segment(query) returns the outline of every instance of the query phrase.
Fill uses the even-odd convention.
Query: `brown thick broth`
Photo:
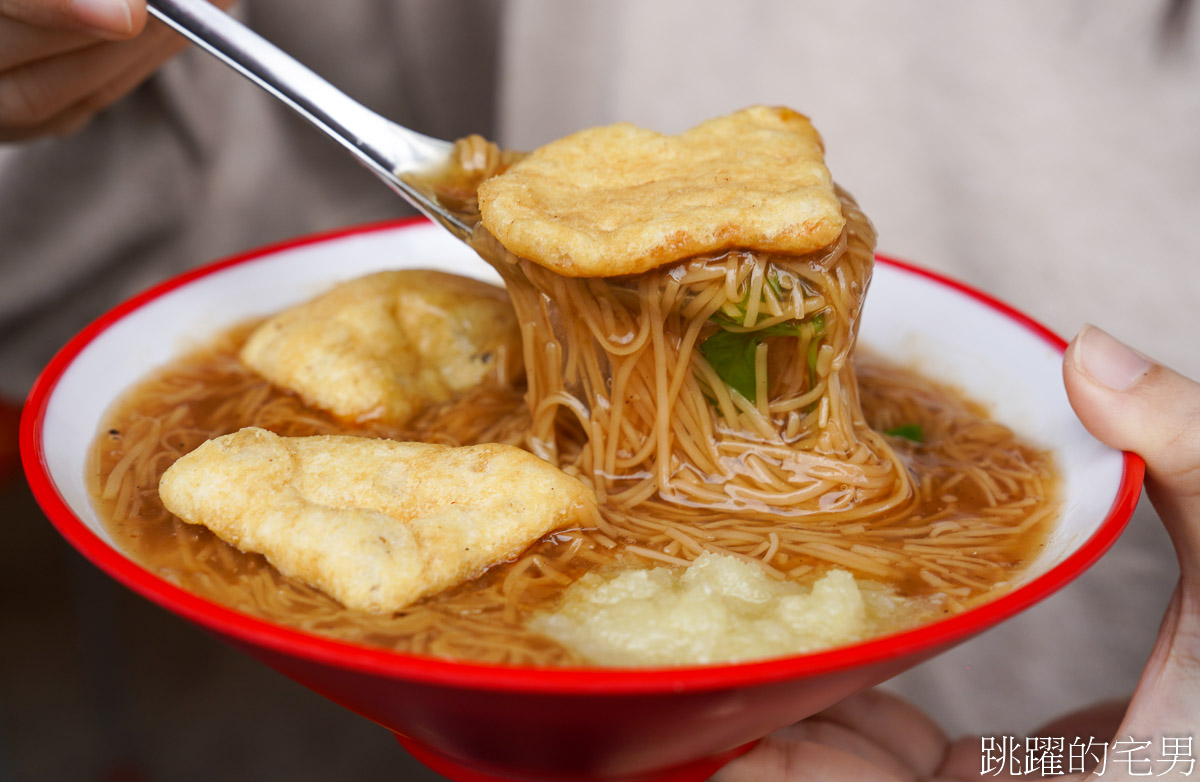
[[[250,329],[243,326],[223,336],[214,346],[185,355],[138,385],[117,404],[96,441],[89,471],[92,492],[107,528],[122,547],[144,566],[186,589],[253,615],[333,637],[415,653],[518,664],[575,664],[583,662],[569,650],[522,628],[531,612],[552,609],[565,586],[589,570],[624,562],[655,564],[622,550],[660,552],[667,561],[684,555],[679,543],[660,531],[565,530],[546,537],[515,561],[498,564],[472,581],[388,616],[349,611],[317,590],[280,576],[261,556],[242,553],[200,527],[184,523],[167,512],[157,496],[158,479],[173,461],[209,439],[253,424],[291,436],[334,433],[458,444],[502,441],[522,446],[530,424],[522,388],[487,384],[465,398],[431,408],[402,430],[368,422],[349,425],[308,406],[294,395],[273,387],[241,364],[236,353]],[[870,425],[880,431],[916,424],[924,430],[924,443],[890,437],[919,488],[920,501],[908,517],[879,526],[860,524],[812,529],[814,544],[791,551],[752,540],[730,553],[760,560],[774,575],[808,583],[833,566],[850,567],[862,578],[884,580],[908,596],[942,595],[942,612],[954,612],[1000,592],[1040,548],[1054,513],[1055,481],[1049,455],[1025,443],[958,394],[868,355],[857,358],[862,404]],[[852,567],[865,555],[888,564],[882,573]],[[722,522],[704,521],[694,532],[703,542],[705,525],[719,527]]]

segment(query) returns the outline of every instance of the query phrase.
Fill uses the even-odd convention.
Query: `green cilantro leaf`
[[[767,285],[771,290],[777,300],[783,300],[783,288],[777,273],[772,270],[768,272],[765,281]]]
[[[819,338],[824,334],[826,326],[823,311],[803,321],[793,320],[785,321],[752,331],[741,331],[742,323],[734,320],[725,312],[717,311],[709,319],[721,328],[699,345],[700,352],[713,368],[721,380],[752,402],[757,402],[755,364],[757,346],[769,337],[803,337],[805,327],[809,328],[813,338],[810,343],[807,358],[811,382],[815,382],[815,367]]]
[[[722,329],[717,331],[703,342],[699,347],[701,353],[721,379],[748,400],[754,401],[756,397],[755,354],[757,344],[759,343],[758,332],[733,332]]]
[[[738,326],[717,314],[710,319],[722,328],[705,340],[699,347],[700,352],[724,382],[751,402],[756,402],[756,376],[755,372],[756,348],[766,338],[784,336],[801,336],[802,323],[794,321],[787,321],[754,331],[729,331],[724,328],[728,325]]]
[[[801,336],[802,323],[795,321],[784,321],[762,329],[752,332],[752,334],[760,339],[768,337],[783,336]]]
[[[923,427],[919,424],[905,424],[884,431],[886,435],[904,438],[916,443],[920,443],[924,442]]]

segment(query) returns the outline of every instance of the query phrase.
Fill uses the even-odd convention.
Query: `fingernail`
[[[1076,368],[1099,384],[1115,391],[1126,391],[1135,385],[1151,368],[1152,362],[1099,328],[1086,324],[1075,338],[1074,360]]]
[[[127,0],[72,0],[72,11],[77,19],[97,32],[103,34],[107,33],[122,36],[129,35],[133,29],[132,15]]]

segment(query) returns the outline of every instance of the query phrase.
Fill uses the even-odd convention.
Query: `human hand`
[[[713,782],[951,782],[979,778],[979,737],[964,738],[952,743],[934,721],[910,703],[881,690],[869,690],[849,698],[816,715],[765,737],[752,751],[730,763],[712,778]]]
[[[122,97],[150,76],[163,62],[187,45],[184,39],[156,20],[148,22],[145,0],[0,0],[0,143],[51,135],[66,135],[81,129],[94,114]],[[234,0],[217,0],[216,4],[227,8]]]
[[[1079,418],[1096,437],[1112,447],[1140,454],[1146,461],[1146,492],[1171,537],[1180,566],[1180,579],[1118,735],[1139,737],[1160,736],[1195,736],[1200,728],[1200,385],[1132,350],[1097,328],[1085,326],[1068,349],[1064,362],[1064,378],[1069,398]]]
[[[1162,622],[1157,640],[1130,704],[1100,703],[1045,726],[1028,735],[1079,738],[1194,736],[1200,731],[1200,385],[1136,353],[1099,329],[1086,326],[1069,346],[1064,359],[1064,380],[1070,400],[1081,421],[1098,439],[1115,448],[1136,452],[1146,460],[1146,490],[1174,542],[1182,576]],[[980,778],[981,738],[970,735],[951,742],[935,723],[909,703],[882,692],[868,690],[813,717],[768,736],[754,750],[730,764],[713,778],[719,782],[913,781],[944,782]],[[1080,780],[1082,775],[1061,775],[1056,780]]]

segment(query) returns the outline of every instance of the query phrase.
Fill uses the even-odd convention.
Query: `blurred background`
[[[531,148],[582,127],[624,120],[669,133],[754,103],[785,104],[810,115],[825,139],[829,167],[880,228],[880,250],[952,275],[1012,303],[1066,338],[1091,321],[1192,376],[1200,376],[1200,353],[1195,344],[1200,276],[1194,231],[1200,210],[1200,23],[1187,0],[966,3],[926,0],[901,4],[872,0],[660,0],[556,3],[551,0],[352,0],[299,7],[284,0],[241,0],[234,13],[370,107],[422,132],[448,139],[478,131],[514,148]],[[8,405],[0,425],[8,464],[0,511],[0,780],[438,779],[412,762],[386,731],[331,704],[112,583],[66,546],[38,511],[13,465],[16,411],[41,367],[74,332],[126,296],[186,268],[280,238],[407,214],[403,204],[337,147],[204,54],[186,50],[72,136],[0,143],[0,391]],[[1116,548],[1079,581],[1025,614],[888,684],[930,710],[950,733],[1028,732],[1063,711],[1132,690],[1176,578],[1174,555],[1153,513],[1142,506]]]

